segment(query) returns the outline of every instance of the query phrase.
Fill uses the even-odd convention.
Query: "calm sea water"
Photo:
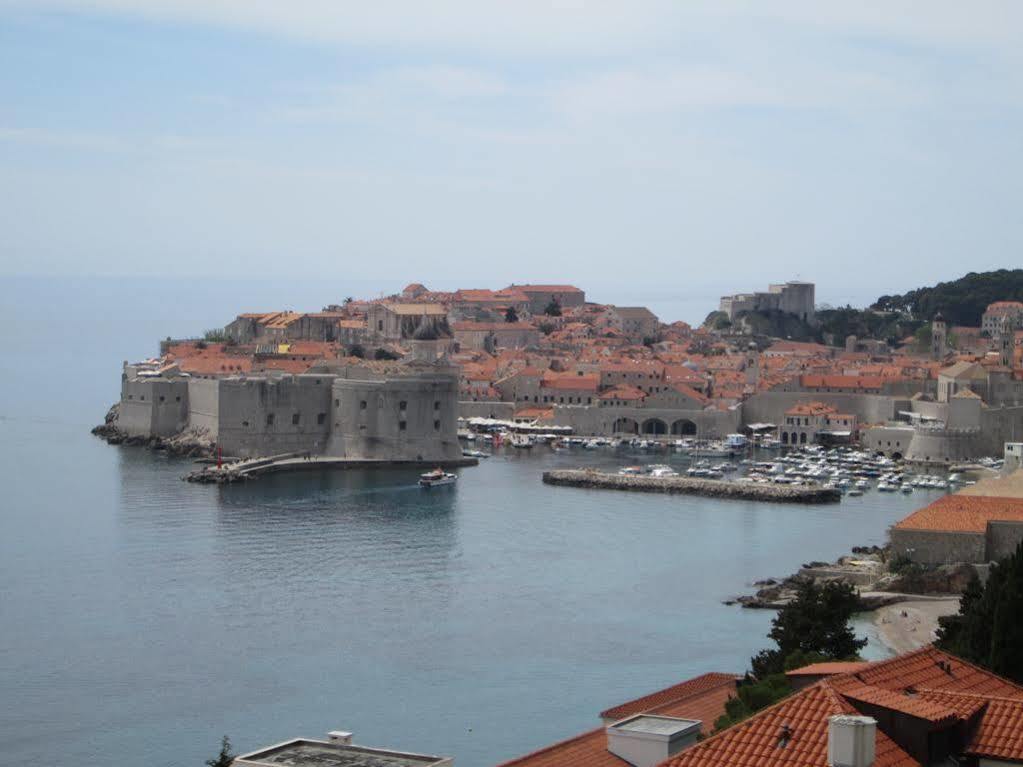
[[[785,575],[806,560],[835,558],[854,544],[882,543],[887,526],[927,499],[919,492],[910,497],[871,494],[836,505],[809,507],[635,495],[546,487],[539,482],[544,467],[635,462],[637,458],[581,451],[504,453],[462,472],[458,487],[420,491],[411,472],[305,474],[274,477],[232,487],[193,486],[179,480],[191,464],[138,449],[110,447],[87,433],[117,394],[119,360],[152,353],[155,338],[223,324],[217,288],[180,284],[64,283],[19,280],[2,286],[2,320],[17,332],[6,339],[0,412],[0,464],[4,489],[0,532],[0,764],[201,765],[227,732],[240,750],[336,728],[353,730],[360,743],[454,755],[461,766],[483,767],[593,726],[600,709],[706,670],[743,671],[750,655],[765,645],[770,614],[721,605],[759,577]],[[230,307],[267,305],[273,286],[254,285]]]

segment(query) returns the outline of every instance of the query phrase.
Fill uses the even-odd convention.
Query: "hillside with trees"
[[[1023,301],[1023,269],[1003,270],[979,273],[972,272],[959,279],[913,290],[901,295],[883,295],[870,308],[881,311],[902,313],[923,321],[929,321],[940,311],[950,325],[979,326],[985,309],[991,302],[1008,300]]]

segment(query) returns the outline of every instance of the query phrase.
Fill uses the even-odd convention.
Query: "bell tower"
[[[945,320],[942,314],[939,311],[934,317],[931,323],[931,349],[932,357],[937,360],[943,360],[947,353],[947,328]]]

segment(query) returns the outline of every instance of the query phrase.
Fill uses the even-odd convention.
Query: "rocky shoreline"
[[[119,404],[114,404],[108,411],[102,424],[98,425],[91,430],[92,434],[105,440],[108,444],[117,445],[143,446],[155,451],[162,451],[174,456],[200,458],[211,458],[214,454],[215,445],[213,440],[199,430],[186,430],[170,437],[146,436],[129,435],[118,427]]]
[[[813,504],[841,501],[841,492],[832,488],[764,484],[680,477],[658,477],[614,474],[590,469],[571,470],[555,470],[544,472],[542,479],[545,484],[593,489],[699,495],[709,497],[743,500]]]
[[[840,557],[833,563],[817,561],[806,563],[794,574],[782,579],[768,578],[753,583],[759,589],[754,593],[725,600],[724,604],[754,609],[778,609],[794,599],[799,586],[809,580],[819,582],[834,580],[845,582],[855,586],[860,594],[860,611],[868,611],[905,601],[933,598],[942,599],[961,594],[976,570],[972,565],[963,563],[926,567],[892,562],[887,548],[869,546],[865,547],[853,547],[851,555]]]

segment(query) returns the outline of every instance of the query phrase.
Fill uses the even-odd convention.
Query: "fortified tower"
[[[937,360],[942,360],[946,356],[947,350],[947,327],[943,316],[939,311],[934,317],[931,324],[931,347],[932,357]]]

